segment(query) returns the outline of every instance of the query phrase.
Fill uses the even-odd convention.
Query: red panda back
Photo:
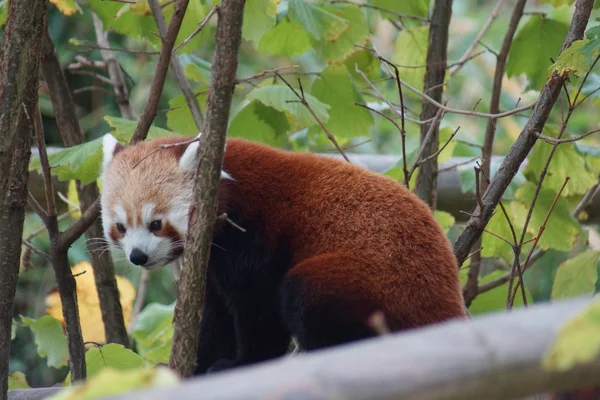
[[[229,139],[225,159],[225,169],[235,178],[235,193],[229,193],[232,207],[265,221],[268,241],[274,244],[283,236],[290,241],[293,267],[289,274],[301,275],[324,296],[353,296],[354,304],[351,308],[362,317],[374,311],[383,310],[391,329],[408,328],[465,316],[457,266],[450,244],[427,206],[403,186],[388,178],[342,161],[306,153],[289,153],[242,140]]]

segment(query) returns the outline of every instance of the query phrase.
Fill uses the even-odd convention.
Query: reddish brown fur
[[[465,316],[457,265],[449,242],[427,206],[403,186],[388,178],[347,163],[310,154],[284,152],[259,144],[238,139],[228,139],[223,167],[236,181],[222,181],[221,190],[229,201],[221,208],[238,210],[250,219],[264,221],[268,241],[274,249],[283,240],[289,240],[294,266],[288,274],[299,276],[315,295],[310,300],[318,303],[320,297],[331,296],[347,302],[342,309],[352,310],[351,315],[366,320],[371,313],[382,308],[392,329],[408,328]]]

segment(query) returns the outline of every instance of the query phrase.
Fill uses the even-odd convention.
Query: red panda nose
[[[143,265],[148,261],[148,257],[145,253],[140,250],[136,248],[134,248],[131,252],[129,258],[132,263],[139,266]]]

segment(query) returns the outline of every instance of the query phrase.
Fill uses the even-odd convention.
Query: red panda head
[[[163,266],[181,257],[188,226],[188,214],[193,195],[193,178],[196,170],[198,142],[187,145],[158,149],[161,144],[169,144],[183,142],[187,138],[163,138],[142,142],[130,147],[122,147],[110,133],[103,138],[103,165],[101,207],[105,238],[112,247],[121,249],[130,263],[150,269]],[[223,172],[222,178],[232,178]]]

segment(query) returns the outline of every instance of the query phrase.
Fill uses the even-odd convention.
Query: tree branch
[[[447,65],[448,32],[452,13],[452,0],[435,0],[429,31],[429,39],[427,53],[427,64],[424,81],[424,92],[430,93],[430,97],[438,103],[442,101],[443,86]],[[416,183],[415,193],[432,209],[436,209],[437,195],[436,189],[437,183],[437,157],[429,157],[438,151],[439,124],[432,123],[433,132],[430,139],[426,142],[430,128],[425,125],[421,126],[421,143],[424,151],[422,155],[425,161],[419,166]],[[420,119],[425,120],[433,117],[438,113],[438,109],[430,102],[423,99]]]
[[[172,51],[170,62],[171,69],[181,89],[188,107],[190,110],[198,131],[202,131],[204,120],[202,113],[190,84],[186,77],[182,66],[176,53],[177,48]],[[156,24],[162,37],[167,37],[167,28],[163,12],[158,0],[147,0],[150,7]],[[204,19],[200,25],[198,33],[216,10],[216,5]],[[179,47],[185,46],[185,41],[178,46]]]
[[[43,32],[46,23],[47,1],[43,0],[8,1],[7,20],[2,42],[2,55],[0,59],[0,126],[0,280],[2,287],[0,291],[0,399],[5,400],[7,396],[11,340],[11,330],[14,300],[20,264],[24,218],[29,176],[28,169],[34,132],[34,122],[32,118],[37,108],[38,74]]]
[[[535,143],[537,139],[535,132],[541,132],[552,108],[556,101],[569,74],[553,73],[542,89],[538,100],[531,116],[507,155],[483,196],[484,210],[477,209],[467,223],[465,228],[453,246],[460,267],[463,263],[473,245],[480,236],[500,199]],[[571,45],[574,41],[582,38],[593,6],[594,0],[576,0],[575,10],[567,36],[562,47],[563,51]]]
[[[170,62],[173,48],[187,8],[189,0],[177,0],[175,4],[171,21],[168,27],[166,35],[162,37],[162,46],[157,64],[156,70],[150,91],[150,94],[142,115],[139,120],[130,143],[134,144],[145,139],[157,113],[159,103]]]
[[[185,377],[192,375],[196,367],[196,352],[190,349],[197,349],[200,312],[203,306],[205,287],[205,278],[217,208],[217,197],[229,115],[233,93],[236,83],[236,74],[245,0],[223,0],[219,6],[214,59],[211,70],[211,79],[208,96],[205,137],[199,147],[198,162],[194,192],[194,198],[190,211],[189,231],[187,237],[173,321],[174,329],[170,367]]]

